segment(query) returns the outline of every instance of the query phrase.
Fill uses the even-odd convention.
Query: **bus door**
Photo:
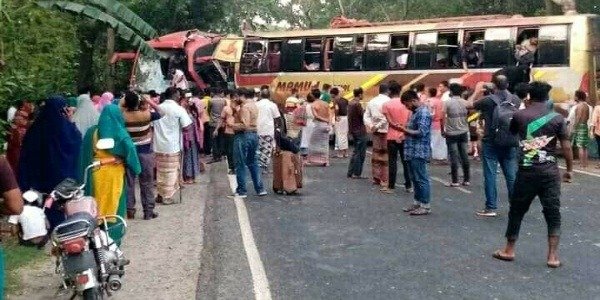
[[[366,42],[363,66],[363,70],[371,71],[380,70],[384,70],[388,69],[389,62],[390,38],[390,34],[371,34],[366,36]]]
[[[485,31],[484,52],[484,59],[483,66],[489,68],[502,68],[514,64],[514,46],[511,38],[513,29],[509,27],[504,27],[502,28],[489,28]]]
[[[303,70],[303,62],[304,44],[304,40],[300,38],[296,39],[289,39],[282,42],[281,57],[281,70],[285,72],[297,72]]]
[[[539,28],[538,43],[538,65],[543,66],[563,66],[569,64],[569,42],[568,44],[569,29],[568,25],[552,25],[548,26],[542,26]]]
[[[438,34],[437,32],[428,32],[424,33],[417,33],[415,36],[413,58],[414,56],[414,69],[420,70],[431,69],[436,58],[436,49]]]

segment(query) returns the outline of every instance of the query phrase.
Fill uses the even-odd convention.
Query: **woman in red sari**
[[[18,168],[21,149],[23,138],[32,121],[34,107],[32,103],[26,101],[19,104],[17,108],[18,109],[12,122],[10,132],[7,141],[8,144],[6,156],[9,163],[15,174],[16,175]]]

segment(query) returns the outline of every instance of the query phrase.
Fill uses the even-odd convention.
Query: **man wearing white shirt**
[[[161,119],[153,122],[154,132],[153,149],[155,153],[157,173],[157,193],[158,191],[157,203],[162,203],[166,205],[173,204],[173,196],[179,187],[181,140],[182,131],[187,130],[192,123],[192,121],[185,109],[172,99],[180,100],[180,94],[178,90],[174,88],[169,88],[165,93],[166,100],[158,106],[164,115]]]
[[[267,86],[260,90],[260,99],[256,103],[258,111],[257,128],[257,133],[259,136],[259,166],[265,173],[267,170],[271,163],[271,159],[273,152],[275,132],[275,128],[280,126],[281,114],[276,104],[270,100],[270,92]]]
[[[173,78],[172,76],[171,86],[182,90],[188,90],[189,86],[188,82],[183,71],[179,69],[175,69],[173,72]]]
[[[449,82],[447,81],[443,81],[439,84],[438,89],[440,96],[441,94],[441,99],[443,102],[444,103],[450,100],[451,99],[449,87]]]
[[[373,184],[380,185],[385,188],[388,183],[388,159],[386,135],[388,130],[388,123],[383,111],[383,105],[389,101],[390,101],[389,92],[389,87],[386,83],[379,86],[379,95],[372,99],[368,104],[364,114],[364,122],[367,130],[373,134],[372,143],[373,141],[372,170]]]

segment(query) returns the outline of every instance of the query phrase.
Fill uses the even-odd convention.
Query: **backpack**
[[[510,130],[510,125],[514,115],[519,109],[517,105],[512,100],[512,94],[509,94],[509,98],[503,99],[496,95],[490,95],[496,104],[492,118],[491,131],[492,141],[496,146],[505,147],[517,147],[519,144],[519,138],[517,134],[513,134]]]

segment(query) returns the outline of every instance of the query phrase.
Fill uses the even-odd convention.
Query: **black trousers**
[[[204,122],[204,134],[203,149],[203,153],[206,155],[211,155],[212,151],[212,140],[213,140],[212,136],[214,129],[214,127],[210,126],[208,122]]]
[[[224,129],[225,128],[220,128],[216,137],[213,138],[212,149],[213,159],[215,160],[219,160],[223,157],[222,156],[226,155],[226,149],[225,151],[226,145]],[[211,132],[213,132],[215,127],[211,127]]]
[[[463,174],[463,182],[470,182],[470,164],[468,154],[468,133],[463,134],[454,136],[446,136],[446,141],[450,158],[452,183],[459,183],[458,174],[458,169],[460,164],[462,166]]]
[[[353,153],[350,160],[347,176],[349,177],[354,176],[361,176],[363,170],[364,162],[366,158],[367,142],[367,138],[366,134],[352,134],[354,146]]]
[[[521,223],[535,197],[539,197],[543,209],[542,211],[546,220],[549,236],[559,236],[561,224],[560,201],[560,196],[561,192],[560,187],[560,173],[556,164],[552,165],[536,166],[527,169],[519,168],[514,186],[514,193],[510,201],[510,206],[506,238],[510,240],[516,240],[519,234]]]
[[[388,140],[387,145],[389,160],[389,165],[388,170],[389,180],[388,189],[394,189],[396,185],[398,161],[399,156],[403,167],[404,183],[405,188],[408,189],[412,188],[412,184],[410,176],[410,171],[408,163],[404,157],[404,142],[398,143],[400,142]]]
[[[234,141],[234,134],[227,134],[223,133],[225,142],[225,151],[227,158],[228,166],[229,170],[234,171],[235,169],[234,159],[233,155]]]

